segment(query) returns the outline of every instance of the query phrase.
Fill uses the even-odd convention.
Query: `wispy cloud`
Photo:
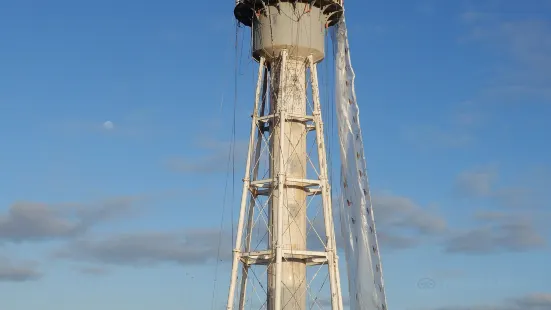
[[[209,262],[216,261],[218,250],[219,230],[213,229],[198,229],[193,230],[170,232],[140,232],[117,234],[101,238],[95,237],[85,237],[71,242],[68,246],[55,252],[57,258],[96,263],[142,267],[150,267],[162,263],[176,263],[186,265],[204,264]],[[227,234],[223,234],[224,240],[221,251],[221,259],[228,259],[231,254],[231,240]]]
[[[448,130],[434,126],[426,125],[421,127],[411,128],[405,133],[406,139],[418,146],[425,148],[430,147],[459,148],[465,147],[472,144],[474,141],[474,136],[459,129],[454,129]]]
[[[503,15],[474,11],[470,11],[462,14],[461,18],[467,27],[468,33],[461,40],[465,42],[472,42],[480,44],[496,55],[499,60],[493,69],[494,73],[483,91],[484,96],[497,98],[501,101],[513,101],[525,103],[534,102],[551,102],[551,23],[547,20],[533,18],[521,20],[512,20]]]
[[[187,156],[183,157],[179,156],[168,159],[165,163],[169,170],[181,173],[218,173],[227,171],[230,161],[235,162],[235,164],[240,166],[244,163],[248,149],[248,141],[236,141],[235,144],[229,142],[225,142],[209,140],[201,140],[196,142],[195,148],[202,153],[195,156]]]
[[[83,274],[84,274],[96,276],[105,275],[109,273],[109,271],[108,269],[104,267],[100,267],[96,266],[97,267],[82,267],[77,270]]]
[[[380,193],[373,197],[373,211],[377,225],[377,233],[381,247],[391,250],[401,250],[419,246],[447,232],[447,222],[443,217],[420,206],[409,198],[388,193]],[[307,234],[309,248],[318,250],[322,248],[322,242],[325,238],[325,231],[323,218],[321,215],[312,220],[313,229],[309,230]],[[333,203],[335,232],[338,247],[342,247],[344,241],[341,228],[339,200],[335,199]]]
[[[506,186],[499,186],[499,170],[497,165],[490,165],[465,171],[458,175],[455,186],[457,192],[461,197],[493,205],[485,209],[490,211],[480,210],[473,215],[474,224],[471,228],[455,232],[445,241],[445,248],[448,253],[485,254],[526,251],[540,249],[547,245],[547,241],[544,237],[543,228],[534,221],[535,216],[544,217],[542,210],[532,207],[539,206],[541,202],[537,201],[536,189],[526,186],[529,184]],[[529,208],[532,212],[524,212]]]
[[[461,172],[458,176],[456,182],[457,191],[462,195],[470,197],[486,197],[491,195],[494,191],[495,183],[498,176],[497,166],[490,166],[492,167],[477,168],[479,169],[465,171]]]
[[[422,0],[424,1],[419,1],[416,7],[416,10],[421,14],[427,16],[432,16],[436,14],[437,10],[434,2],[430,1]]]
[[[477,305],[465,307],[451,306],[438,308],[433,310],[551,310],[551,293],[536,293],[520,297],[512,298],[507,299],[502,302],[491,305]]]
[[[499,165],[492,164],[461,172],[456,179],[456,192],[461,196],[467,198],[484,198],[492,200],[500,206],[516,209],[536,209],[543,206],[547,200],[542,192],[541,179],[536,173],[530,172],[520,181],[516,183],[504,185],[500,184]]]
[[[520,252],[537,249],[540,249],[546,245],[546,241],[543,236],[539,233],[529,217],[521,214],[513,213],[495,212],[487,213],[476,213],[475,218],[479,224],[477,227],[461,232],[456,233],[446,241],[445,249],[449,253],[484,254],[490,254],[508,252]]]
[[[22,282],[38,280],[42,277],[42,273],[38,271],[36,263],[28,262],[23,262],[15,263],[11,261],[4,257],[0,257],[0,282]]]
[[[465,101],[454,105],[454,110],[443,117],[433,124],[427,124],[420,126],[409,127],[404,133],[405,140],[419,148],[426,149],[440,148],[449,149],[458,149],[473,146],[476,142],[476,131],[482,123],[483,117],[481,113],[476,108],[471,101]]]
[[[316,304],[325,308],[324,309],[328,309],[332,306],[330,297],[325,297],[321,298],[318,298]],[[343,296],[343,304],[346,308],[347,307],[350,305],[350,301],[348,296]],[[324,307],[329,307],[327,308]]]
[[[386,194],[380,194],[373,197],[374,213],[377,218],[378,227],[384,229],[385,227],[392,228],[402,229],[425,235],[430,235],[441,234],[447,230],[447,222],[441,217],[428,211],[418,205],[409,198],[401,196]]]
[[[521,252],[541,249],[547,246],[543,225],[533,219],[533,215],[542,213],[523,213],[518,204],[529,200],[514,195],[528,195],[531,191],[520,186],[514,186],[502,187],[498,186],[499,176],[498,166],[494,165],[461,172],[456,180],[457,191],[464,197],[479,199],[484,203],[488,203],[488,198],[495,201],[498,206],[481,209],[472,215],[473,222],[470,227],[460,229],[453,226],[433,208],[421,207],[410,198],[388,193],[378,193],[374,195],[373,200],[374,211],[381,247],[389,249],[405,249],[428,244],[441,245],[444,252],[455,253],[475,254],[479,255],[512,252]],[[495,209],[498,211],[482,211]]]
[[[6,214],[0,215],[0,241],[17,242],[25,242],[42,241],[56,239],[64,239],[78,236],[86,232],[95,225],[100,223],[123,215],[127,215],[132,209],[138,198],[130,197],[120,197],[89,205],[73,203],[56,205],[30,202],[19,202],[10,206]]]
[[[481,211],[472,215],[473,222],[471,226],[462,230],[449,225],[447,220],[432,208],[421,207],[408,197],[389,194],[374,195],[373,203],[379,241],[382,248],[389,250],[402,250],[430,244],[439,245],[444,252],[456,254],[460,253],[480,255],[510,252],[521,252],[541,249],[547,245],[547,241],[544,237],[537,223],[533,222],[531,216],[508,209],[497,211]],[[490,190],[485,176],[476,176],[477,181],[476,186],[467,188],[477,194],[486,194]],[[313,223],[317,231],[323,236],[324,229],[321,219]],[[340,221],[336,220],[335,226],[338,241],[341,245],[342,237],[340,227]],[[309,238],[309,244],[319,244],[316,234],[311,234]],[[341,215],[335,214],[337,219]]]
[[[422,207],[417,204],[410,198],[388,193],[380,193],[373,196],[373,211],[377,225],[378,236],[381,247],[391,249],[405,249],[419,246],[425,244],[447,232],[448,228],[447,221],[435,212]]]

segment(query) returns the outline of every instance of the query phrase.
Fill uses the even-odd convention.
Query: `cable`
[[[238,31],[236,31],[235,44],[236,52],[236,56],[234,66],[235,66],[234,71],[234,96],[233,111],[233,115],[231,145],[233,146],[235,142],[236,113],[236,106],[238,89],[238,81],[237,83],[239,65],[238,60],[240,58],[237,54],[238,46]],[[232,158],[232,193],[231,202],[232,206],[231,210],[231,214],[232,248],[234,244],[234,214],[233,205],[234,201],[235,167],[235,150],[233,147]]]
[[[221,250],[222,246],[223,226],[225,221],[226,203],[227,195],[230,164],[233,156],[233,169],[232,178],[233,184],[235,181],[235,102],[234,104],[234,124],[233,135],[228,153],[228,156],[225,181],[221,217],[219,231],[218,243],[217,256],[215,268],[215,272],[213,284],[212,298],[211,305],[211,310],[214,310],[216,306],[216,290],[218,278],[218,271],[221,259],[220,258]],[[236,20],[235,25],[236,43],[239,30],[238,23]],[[220,111],[222,114],[222,110],[224,101],[224,97],[223,95],[220,107]],[[232,239],[233,237],[233,210],[230,208],[232,216]],[[238,57],[237,50],[237,43],[234,44],[236,58]],[[235,83],[237,83],[237,79],[235,75]],[[233,203],[233,194],[232,192],[232,205]],[[234,89],[237,95],[237,88]],[[237,71],[237,64],[236,69]]]

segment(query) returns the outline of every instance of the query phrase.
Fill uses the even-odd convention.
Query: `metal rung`
[[[308,187],[316,186],[320,186],[322,181],[310,179],[303,179],[291,178],[287,178],[286,181],[286,185],[289,186]]]
[[[304,263],[308,266],[312,266],[321,265],[327,264],[328,260],[328,253],[321,251],[295,250],[283,249],[283,261],[289,261],[300,262]],[[262,251],[248,252],[240,254],[240,259],[242,263],[249,266],[252,265],[269,265],[275,260],[275,256],[272,252],[268,250]]]
[[[320,195],[322,192],[321,188],[306,188],[307,195],[309,196]]]
[[[322,192],[321,186],[321,181],[317,180],[304,179],[288,178],[287,177],[285,187],[300,187],[304,189],[308,196],[320,195]],[[276,186],[272,186],[273,179],[265,179],[251,182],[250,187],[255,196],[269,196],[271,193],[271,188]]]
[[[286,121],[304,122],[314,122],[314,116],[310,115],[296,115],[289,114],[285,117]],[[271,118],[272,119],[276,117],[275,113],[263,116],[255,118],[259,122],[267,123]]]
[[[274,114],[269,114],[271,115],[267,115],[260,117],[258,117],[257,120],[258,122],[267,123],[269,120],[274,118],[275,117]]]
[[[314,121],[314,117],[309,115],[296,115],[288,114],[286,118],[286,121],[305,122],[312,122]]]
[[[273,182],[273,179],[262,179],[264,180],[259,180],[251,182],[250,185],[250,186],[258,189],[259,188],[265,188],[270,187]]]
[[[305,188],[305,191],[308,196],[322,195],[322,190],[319,188]],[[254,192],[255,196],[268,196],[271,194],[271,190],[269,188],[267,189],[259,189],[255,191]]]
[[[271,193],[270,189],[263,189],[261,190],[257,190],[255,193],[256,196],[269,196]]]

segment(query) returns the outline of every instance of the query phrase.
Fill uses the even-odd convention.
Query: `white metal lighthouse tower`
[[[239,22],[252,28],[252,53],[259,66],[248,151],[231,277],[227,309],[304,310],[308,308],[307,302],[311,280],[307,269],[311,266],[321,266],[327,268],[331,309],[342,310],[343,306],[328,175],[328,167],[321,110],[316,64],[324,59],[325,36],[327,29],[339,21],[343,13],[342,0],[237,0],[234,13]],[[317,250],[308,247],[308,234],[315,226],[307,211],[310,200],[316,197],[321,202],[324,231],[315,234],[323,245]],[[251,281],[265,281],[259,290],[248,290]],[[260,266],[265,269],[264,275],[252,274],[252,268]],[[250,307],[248,294],[258,297]],[[308,152],[308,142],[313,142],[315,152]],[[256,235],[266,237],[253,240],[256,228]]]

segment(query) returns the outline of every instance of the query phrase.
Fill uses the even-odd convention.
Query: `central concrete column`
[[[277,235],[276,225],[278,216],[283,216],[283,237],[282,248],[286,250],[306,250],[307,219],[306,215],[307,195],[303,188],[287,186],[282,194],[275,188],[271,202],[272,245],[276,243]],[[307,164],[305,123],[286,122],[284,127],[285,133],[284,137],[280,137],[280,122],[273,125],[271,144],[272,159],[270,174],[276,180],[282,168],[286,178],[306,179]],[[306,72],[305,59],[295,58],[288,58],[286,65],[286,69],[283,75],[283,80],[279,81],[280,73],[280,61],[272,70],[271,74],[274,87],[271,96],[273,107],[272,113],[278,113],[279,109],[285,108],[286,114],[306,116]],[[306,264],[302,262],[288,262],[284,260],[282,266],[282,309],[297,310],[306,309]],[[275,264],[269,267],[269,289],[272,297],[275,290],[274,276],[275,278]],[[278,207],[279,199],[283,199],[283,210],[278,215]],[[280,162],[282,146],[284,151],[284,165]],[[280,97],[278,86],[281,82],[283,95]],[[273,300],[269,303],[273,308]]]

